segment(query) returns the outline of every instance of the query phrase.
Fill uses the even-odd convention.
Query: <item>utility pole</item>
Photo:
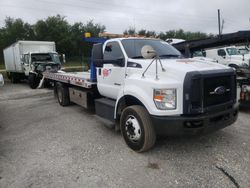
[[[220,9],[218,9],[218,24],[219,34],[219,38],[221,35],[221,27],[220,14]]]

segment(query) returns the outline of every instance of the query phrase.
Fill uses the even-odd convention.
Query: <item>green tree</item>
[[[145,36],[146,36],[146,30],[144,29],[142,29],[138,31],[138,35]]]
[[[129,29],[124,31],[123,34],[126,35],[135,35],[136,33],[136,31],[134,27],[129,27]]]
[[[147,31],[146,33],[146,37],[156,37],[156,32],[154,31]]]
[[[72,42],[70,39],[70,26],[63,16],[57,15],[49,17],[45,20],[39,20],[34,26],[35,36],[36,40],[49,41],[55,41],[57,49],[60,53],[63,53],[70,57],[71,53]]]
[[[0,61],[3,62],[3,52],[2,54],[3,49],[10,45],[18,40],[33,40],[34,38],[34,33],[33,28],[30,24],[26,23],[24,23],[22,19],[15,19],[8,17],[5,20],[5,26],[2,28],[0,28],[0,51],[1,49],[0,57]]]
[[[83,24],[84,32],[90,32],[93,37],[98,37],[98,34],[104,32],[106,28],[105,26],[97,23],[93,23],[93,20],[88,21],[84,26]]]

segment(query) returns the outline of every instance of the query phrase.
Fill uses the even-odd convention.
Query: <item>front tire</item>
[[[33,74],[29,74],[28,81],[30,88],[35,89],[37,88],[40,82],[40,80],[37,75]]]
[[[10,81],[11,79],[11,73],[10,72],[6,72],[7,77]]]
[[[17,73],[10,73],[10,77],[11,83],[15,83],[13,84],[18,83],[20,82],[19,74]]]
[[[133,150],[137,152],[143,152],[148,150],[154,146],[156,139],[156,133],[148,112],[143,106],[135,105],[134,106],[130,106],[124,109],[123,113],[122,111],[120,126],[123,137],[127,145]]]

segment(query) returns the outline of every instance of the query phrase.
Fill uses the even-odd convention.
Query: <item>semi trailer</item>
[[[120,130],[127,145],[136,152],[141,152],[146,151],[153,147],[158,135],[184,135],[203,134],[210,133],[228,126],[234,123],[238,116],[238,106],[236,100],[236,77],[234,69],[226,66],[215,63],[183,58],[180,52],[166,42],[158,39],[146,38],[127,38],[119,38],[109,39],[102,43],[93,44],[91,70],[87,72],[75,72],[69,73],[44,71],[43,77],[54,85],[54,92],[58,101],[61,106],[66,106],[74,103],[88,109],[95,109],[95,114],[110,122],[110,123],[115,130]]]
[[[42,73],[46,70],[56,71],[60,69],[61,65],[58,54],[56,51],[55,42],[45,41],[18,41],[3,50],[4,58],[5,65],[8,78],[10,79],[12,83],[16,83],[20,81],[20,79],[28,78],[29,84],[32,89],[36,89],[39,84],[42,77]]]

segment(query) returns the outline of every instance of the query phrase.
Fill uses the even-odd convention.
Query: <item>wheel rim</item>
[[[140,140],[141,136],[141,130],[140,125],[138,121],[134,116],[130,115],[126,121],[125,126],[125,128],[126,134],[129,139],[130,140],[134,142],[138,142]]]
[[[62,102],[62,93],[60,89],[59,88],[57,95],[58,95],[58,99],[61,104]]]

